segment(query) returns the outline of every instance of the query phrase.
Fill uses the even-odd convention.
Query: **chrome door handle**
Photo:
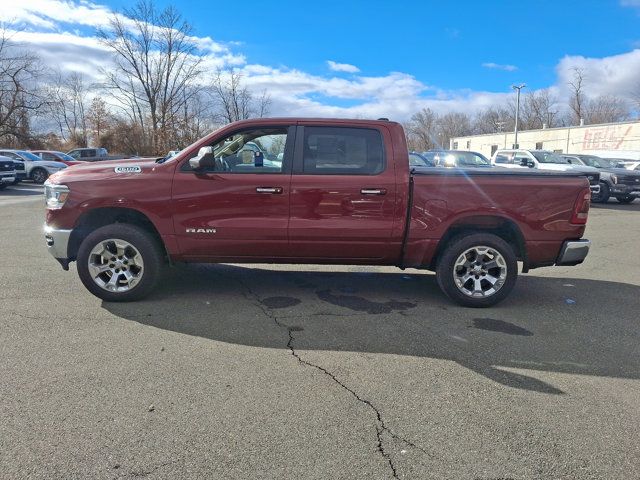
[[[276,194],[280,194],[284,191],[282,187],[256,187],[256,191],[257,193]]]
[[[386,193],[386,189],[378,188],[365,188],[361,189],[361,194],[366,195],[385,195]]]

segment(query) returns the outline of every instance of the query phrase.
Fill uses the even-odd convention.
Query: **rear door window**
[[[375,175],[384,171],[385,164],[383,143],[381,133],[374,129],[338,127],[311,127],[304,127],[302,168],[304,174],[325,175],[339,174],[348,175]]]

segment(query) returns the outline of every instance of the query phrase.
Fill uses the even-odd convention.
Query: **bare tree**
[[[590,124],[608,123],[624,121],[630,118],[629,106],[622,98],[609,95],[602,95],[584,102],[583,114],[584,112],[585,123]]]
[[[89,127],[93,144],[96,146],[101,146],[101,137],[105,134],[112,123],[112,116],[108,110],[106,103],[100,96],[94,97],[88,110],[86,122]]]
[[[410,121],[405,126],[405,130],[409,147],[411,150],[424,151],[429,150],[437,146],[438,142],[436,130],[437,118],[437,114],[428,108],[424,108],[412,116]]]
[[[584,86],[585,76],[584,69],[577,67],[572,67],[573,74],[573,78],[568,84],[570,88],[571,96],[569,100],[569,105],[572,113],[570,121],[574,125],[578,125],[584,117],[584,104],[586,100],[584,90]]]
[[[74,146],[84,147],[88,146],[87,101],[88,89],[81,74],[74,72],[64,77],[60,72],[54,77],[51,83],[46,89],[48,100],[47,109],[48,115],[56,125],[63,141]]]
[[[197,89],[193,88],[201,71],[201,58],[191,35],[193,27],[172,7],[168,7],[159,12],[151,0],[140,0],[130,9],[124,10],[124,16],[115,14],[110,19],[109,28],[99,30],[98,34],[102,43],[112,51],[116,67],[103,70],[108,88],[132,121],[139,125],[149,153],[160,153],[172,145],[176,126],[181,120],[184,103],[189,101]]]
[[[466,113],[458,112],[449,112],[438,119],[437,125],[438,141],[439,145],[446,149],[449,148],[450,140],[453,138],[468,135],[472,133],[472,126],[470,118]]]
[[[34,55],[21,49],[17,44],[13,43],[5,30],[0,29],[0,140],[7,144],[28,144],[32,139],[30,124],[30,119],[46,102],[39,89],[38,83],[41,76],[41,71],[38,66],[38,58]]]
[[[514,114],[506,108],[499,106],[495,107],[490,107],[477,113],[473,121],[472,128],[473,132],[477,134],[482,134],[495,133],[514,130]]]
[[[271,102],[270,97],[265,90],[261,93],[260,97],[256,99],[253,94],[243,82],[241,73],[237,71],[233,70],[226,71],[218,70],[212,83],[208,91],[214,103],[215,112],[213,117],[220,123],[229,123],[254,117],[264,117],[268,115]]]

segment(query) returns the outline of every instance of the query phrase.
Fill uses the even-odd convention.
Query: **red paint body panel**
[[[163,164],[141,159],[81,164],[52,175],[50,182],[69,185],[71,193],[62,210],[47,210],[47,224],[55,228],[73,229],[83,214],[98,208],[128,208],[142,213],[151,221],[162,238],[169,254],[174,260],[197,261],[243,261],[317,263],[349,263],[428,267],[448,231],[462,224],[488,228],[501,221],[511,221],[521,234],[528,262],[532,267],[554,263],[563,241],[582,237],[585,226],[571,224],[570,219],[576,199],[588,183],[585,177],[454,174],[438,172],[410,175],[405,135],[400,124],[384,121],[307,119],[261,119],[234,123],[214,132]],[[234,173],[203,174],[181,171],[181,166],[203,146],[212,145],[243,128],[285,126],[290,125],[363,127],[380,130],[384,140],[386,168],[380,175],[301,175],[284,168],[283,173],[240,174]],[[140,165],[141,173],[115,173],[114,167]],[[281,194],[256,193],[256,187],[280,187]],[[384,189],[385,195],[363,195],[362,189]],[[413,179],[412,206],[408,212],[411,179]],[[212,230],[216,233],[197,233],[198,229]],[[406,231],[408,213],[410,228]]]

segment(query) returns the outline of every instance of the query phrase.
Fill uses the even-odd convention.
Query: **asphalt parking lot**
[[[65,273],[47,253],[41,233],[44,211],[40,187],[27,184],[0,192],[0,317],[0,478],[288,478],[450,478],[455,479],[640,478],[640,448],[640,200],[625,206],[612,203],[592,208],[587,235],[595,244],[584,266],[541,269],[522,276],[510,297],[498,307],[482,310],[458,308],[442,296],[431,273],[388,268],[242,265],[180,266],[168,271],[158,291],[146,301],[132,304],[105,304],[85,291],[74,270]]]

